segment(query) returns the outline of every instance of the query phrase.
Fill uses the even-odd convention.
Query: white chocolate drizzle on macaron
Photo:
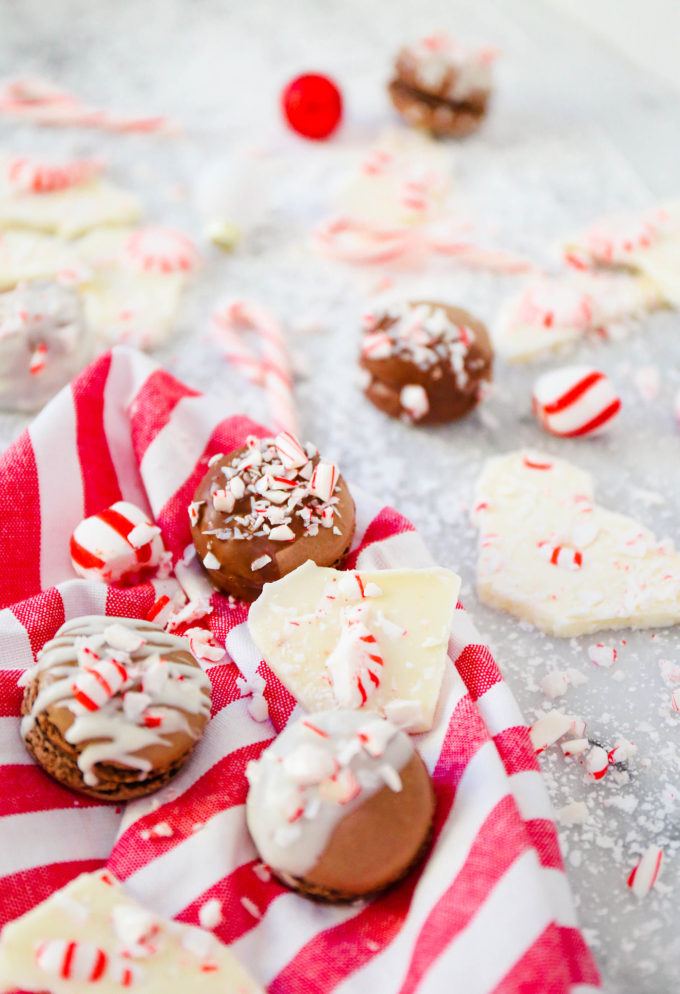
[[[21,731],[24,738],[31,732],[37,717],[47,709],[66,709],[74,716],[63,736],[69,744],[82,747],[77,760],[85,784],[95,788],[99,782],[95,769],[96,763],[113,763],[149,774],[153,768],[149,759],[139,754],[149,747],[169,745],[169,738],[176,733],[185,733],[191,740],[199,737],[187,717],[201,715],[206,721],[210,711],[210,682],[199,666],[175,658],[179,652],[192,656],[186,639],[165,632],[145,621],[89,616],[68,621],[40,653],[35,667],[25,673],[20,682],[24,685],[41,676],[41,686],[29,713],[22,719]]]

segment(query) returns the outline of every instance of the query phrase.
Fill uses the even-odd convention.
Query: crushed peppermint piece
[[[579,755],[588,750],[590,744],[587,738],[576,738],[560,744],[564,756]]]
[[[264,696],[256,693],[252,695],[246,706],[251,717],[257,722],[263,722],[267,720],[269,716],[269,711],[267,702]]]
[[[587,805],[583,802],[572,802],[560,808],[556,812],[557,820],[563,825],[569,825],[582,824],[588,819],[588,810]]]
[[[143,522],[137,525],[127,534],[127,540],[134,549],[139,549],[151,542],[154,537],[160,534],[160,528],[149,523]]]
[[[295,533],[287,524],[282,524],[271,528],[268,536],[270,540],[275,541],[289,542],[295,540]]]
[[[421,420],[429,411],[429,401],[427,393],[422,385],[416,384],[407,384],[401,389],[399,397],[401,406],[408,415],[415,421]]]
[[[530,736],[532,744],[537,754],[556,742],[571,730],[572,717],[557,710],[552,710],[540,716],[530,729]]]
[[[206,569],[211,569],[216,570],[220,569],[220,563],[216,556],[212,552],[208,552],[203,559],[203,564]]]
[[[607,668],[613,665],[617,657],[617,652],[615,648],[606,645],[602,643],[598,643],[588,647],[588,656],[592,662],[601,667]]]
[[[644,898],[653,888],[658,878],[663,858],[663,853],[661,849],[651,844],[631,871],[626,883],[638,899]]]
[[[595,780],[599,780],[603,778],[609,769],[609,759],[606,750],[600,746],[594,745],[590,750],[585,760],[585,768],[589,776]]]
[[[205,902],[200,908],[198,914],[199,922],[202,928],[207,929],[215,929],[221,922],[223,917],[221,903],[218,899],[214,898]]]
[[[252,562],[250,567],[253,572],[261,569],[265,566],[272,561],[270,556],[265,554],[259,557]]]
[[[126,625],[115,623],[106,627],[103,632],[105,640],[111,648],[122,650],[126,652],[134,652],[145,644],[145,638],[137,631]]]
[[[623,738],[618,738],[615,740],[614,747],[609,751],[608,758],[610,764],[620,763],[634,757],[637,753],[637,746],[633,743]]]
[[[240,902],[247,912],[253,917],[258,920],[262,918],[262,913],[255,903],[249,898],[244,896],[240,898]]]

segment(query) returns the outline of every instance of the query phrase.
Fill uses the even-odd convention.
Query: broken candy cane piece
[[[644,898],[651,890],[657,881],[661,866],[663,853],[659,847],[650,845],[634,868],[630,872],[627,880],[627,884],[638,899]]]
[[[72,685],[73,698],[89,711],[98,710],[120,690],[128,679],[128,674],[123,664],[114,659],[100,659],[83,667],[76,677]]]
[[[637,747],[631,742],[622,738],[617,738],[613,747],[608,754],[608,760],[610,764],[614,764],[626,761],[636,755],[637,751]]]
[[[532,744],[537,754],[543,751],[571,730],[572,717],[557,710],[551,710],[537,719],[530,729],[530,736]]]
[[[597,643],[588,647],[588,656],[592,662],[601,667],[607,668],[612,666],[617,657],[617,650],[602,643]]]
[[[423,418],[429,410],[429,401],[428,396],[423,386],[418,384],[408,384],[401,389],[400,396],[400,403],[402,407],[412,420],[417,421]]]
[[[297,438],[290,432],[285,431],[278,434],[275,439],[274,443],[283,464],[286,469],[300,468],[306,465],[309,460],[307,453]]]
[[[535,415],[547,432],[560,437],[577,437],[594,434],[609,426],[620,410],[621,400],[609,378],[602,372],[591,367],[574,365],[549,371],[537,379],[532,390],[532,404]]]
[[[580,551],[571,547],[562,545],[556,546],[547,541],[539,541],[538,546],[540,554],[553,565],[570,570],[575,570],[580,569],[583,563],[583,557]]]
[[[110,582],[127,581],[137,576],[140,571],[157,567],[165,550],[159,530],[141,509],[126,501],[118,501],[106,509],[81,521],[74,531],[70,541],[70,554],[74,570],[82,577]],[[139,527],[147,526],[147,531],[140,533],[148,539],[140,543]]]
[[[580,755],[588,749],[590,744],[587,738],[576,738],[560,744],[564,756]]]
[[[332,496],[338,479],[339,473],[338,469],[334,464],[322,461],[318,463],[314,470],[310,481],[309,488],[310,493],[324,501],[328,501]]]
[[[676,711],[680,712],[680,688],[673,691],[671,698],[671,707]]]
[[[375,637],[363,621],[361,614],[355,613],[354,609],[348,609],[345,614],[339,640],[326,662],[329,673],[334,697],[340,707],[353,708],[362,707],[380,683],[382,677],[384,662],[380,648]]]
[[[199,627],[195,627],[187,630],[182,634],[189,640],[191,651],[199,662],[208,663],[217,662],[221,660],[225,657],[226,651],[215,639],[211,632],[207,629]]]
[[[605,749],[595,744],[590,750],[585,761],[585,767],[588,775],[595,780],[599,780],[603,778],[607,772],[609,765],[608,755]]]

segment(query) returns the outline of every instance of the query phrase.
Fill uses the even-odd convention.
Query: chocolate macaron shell
[[[340,902],[370,897],[399,882],[421,861],[430,843],[435,804],[434,792],[431,780],[420,757],[415,753],[406,766],[400,770],[402,789],[398,794],[385,786],[348,814],[336,827],[323,854],[312,870],[296,880],[297,889],[309,896],[322,900]]]
[[[390,416],[415,421],[419,424],[443,423],[456,420],[471,411],[479,402],[481,384],[492,378],[493,350],[488,333],[482,323],[463,309],[431,301],[413,301],[403,306],[400,317],[388,311],[373,324],[366,336],[360,357],[360,365],[369,375],[364,389],[367,397],[377,407]],[[415,343],[408,335],[402,336],[401,327],[409,315],[419,309],[442,312],[448,326],[446,335],[430,334],[426,344]],[[427,409],[416,417],[403,406],[402,390],[410,386],[422,387],[427,399]],[[379,350],[370,349],[370,340],[375,341],[384,332],[390,344]],[[465,346],[458,340],[459,330],[465,337]],[[454,365],[453,349],[457,352]]]
[[[199,560],[212,582],[219,590],[250,602],[258,597],[265,583],[276,581],[310,559],[322,566],[337,566],[349,550],[355,529],[355,504],[343,476],[338,475],[333,491],[332,504],[332,527],[317,527],[311,535],[308,522],[296,512],[306,508],[315,512],[323,507],[324,502],[313,496],[303,494],[296,503],[294,512],[286,514],[286,525],[293,537],[278,542],[263,532],[262,525],[266,522],[267,496],[254,494],[250,476],[246,491],[236,499],[231,510],[226,512],[215,505],[214,494],[225,487],[225,468],[236,465],[249,454],[250,446],[244,446],[215,461],[197,487],[192,504],[195,510],[191,525],[192,536]],[[317,453],[308,459],[312,473],[322,461]],[[263,513],[252,511],[254,501],[262,506]],[[307,487],[308,481],[298,480],[300,491]],[[265,439],[261,441],[265,447],[273,441]]]
[[[416,88],[401,79],[397,78],[389,83],[388,90],[393,105],[400,115],[410,124],[425,130],[439,138],[462,138],[472,134],[478,130],[486,114],[488,95],[477,93],[461,102],[450,101]]]
[[[48,774],[67,787],[94,798],[118,801],[143,796],[166,784],[185,763],[205,729],[210,712],[210,683],[181,637],[168,634],[151,623],[129,619],[91,616],[67,622],[40,653],[35,669],[29,672],[22,705],[22,733],[27,749]],[[127,650],[122,648],[121,637],[130,643]],[[117,645],[106,642],[106,633]]]

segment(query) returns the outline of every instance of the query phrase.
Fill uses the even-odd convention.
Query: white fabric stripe
[[[283,970],[299,951],[320,932],[356,917],[362,910],[362,906],[326,906],[307,901],[293,894],[279,897],[268,906],[264,918],[252,929],[229,946],[238,960],[248,965],[249,972],[264,988]],[[354,991],[363,991],[369,988],[356,987]],[[380,986],[376,990],[383,992],[386,987]],[[304,986],[296,988],[303,992]]]
[[[150,509],[147,496],[143,486],[132,444],[128,410],[136,395],[152,373],[159,369],[158,363],[138,351],[125,347],[117,347],[112,350],[112,360],[104,391],[103,423],[110,455],[123,499],[129,501],[148,513]]]
[[[57,589],[62,599],[65,615],[65,620],[87,615],[101,615],[105,614],[108,587],[103,583],[91,580],[75,579],[57,585]]]
[[[0,669],[25,669],[32,665],[34,661],[33,653],[27,631],[10,609],[0,610]]]
[[[542,774],[538,771],[529,770],[513,774],[509,779],[512,792],[520,812],[524,820],[540,818],[553,820],[554,816],[547,792]]]
[[[29,765],[33,764],[33,760],[23,743],[20,732],[20,722],[18,717],[4,716],[0,718],[0,754],[2,765],[8,765],[12,764]]]
[[[479,711],[492,737],[497,735],[509,728],[526,725],[524,719],[512,693],[505,681],[495,684],[478,699],[476,703]]]
[[[257,668],[262,660],[262,656],[251,638],[246,621],[231,629],[225,641],[225,646],[229,655],[236,663],[244,677],[249,680],[255,675]]]
[[[361,543],[369,526],[385,505],[373,496],[368,494],[353,483],[348,482],[350,491],[355,501],[356,513],[355,530],[351,544],[350,551],[354,551]]]
[[[467,689],[462,679],[452,663],[448,661],[445,667],[440,695],[435,711],[433,726],[429,732],[423,733],[414,737],[415,744],[428,769],[432,773],[440,756],[442,745],[446,736],[449,722],[446,717],[451,715],[462,698],[466,696]]]
[[[564,927],[577,927],[578,923],[569,886],[568,880],[564,871],[555,868],[541,867],[541,881],[543,888],[547,891],[556,923]]]
[[[178,491],[195,468],[217,424],[228,415],[223,406],[213,398],[200,397],[182,397],[173,410],[169,420],[146,450],[140,468],[153,513],[157,515],[167,501]]]
[[[128,802],[120,827],[118,838],[137,820],[155,810],[161,805],[176,800],[189,789],[219,761],[236,750],[274,737],[275,731],[270,721],[259,723],[253,720],[248,713],[245,699],[239,699],[222,708],[209,723],[189,762],[172,781],[169,785],[150,797]]]
[[[113,805],[92,808],[72,809],[55,809],[7,816],[0,820],[0,876],[58,862],[93,859],[107,859],[111,851],[120,817]],[[16,850],[20,839],[20,853]]]
[[[238,805],[221,812],[207,822],[202,829],[130,876],[124,885],[133,895],[158,913],[170,917],[176,915],[219,880],[256,856],[255,850],[246,827],[245,805]]]
[[[536,886],[536,878],[540,871],[535,851],[529,850],[519,857],[495,887],[468,926],[456,936],[441,956],[437,958],[419,986],[419,994],[438,994],[450,988],[451,977],[455,977],[457,987],[466,994],[489,994],[548,926],[552,920],[551,912]]]
[[[392,569],[404,567],[413,568],[428,568],[436,565],[421,537],[416,532],[410,531],[397,534],[370,545],[359,554],[357,561],[358,569]]]
[[[55,445],[54,422],[48,411],[34,421],[28,429],[37,466],[41,527],[40,569],[42,589],[46,589],[73,574],[68,541],[55,540],[55,536],[69,536],[84,516],[84,502],[81,466],[78,457],[75,404],[70,390],[62,390],[54,404],[58,407],[59,439]]]
[[[456,660],[463,650],[469,645],[477,645],[484,646],[486,643],[479,634],[469,614],[464,609],[459,609],[454,612],[449,650],[454,660]]]

